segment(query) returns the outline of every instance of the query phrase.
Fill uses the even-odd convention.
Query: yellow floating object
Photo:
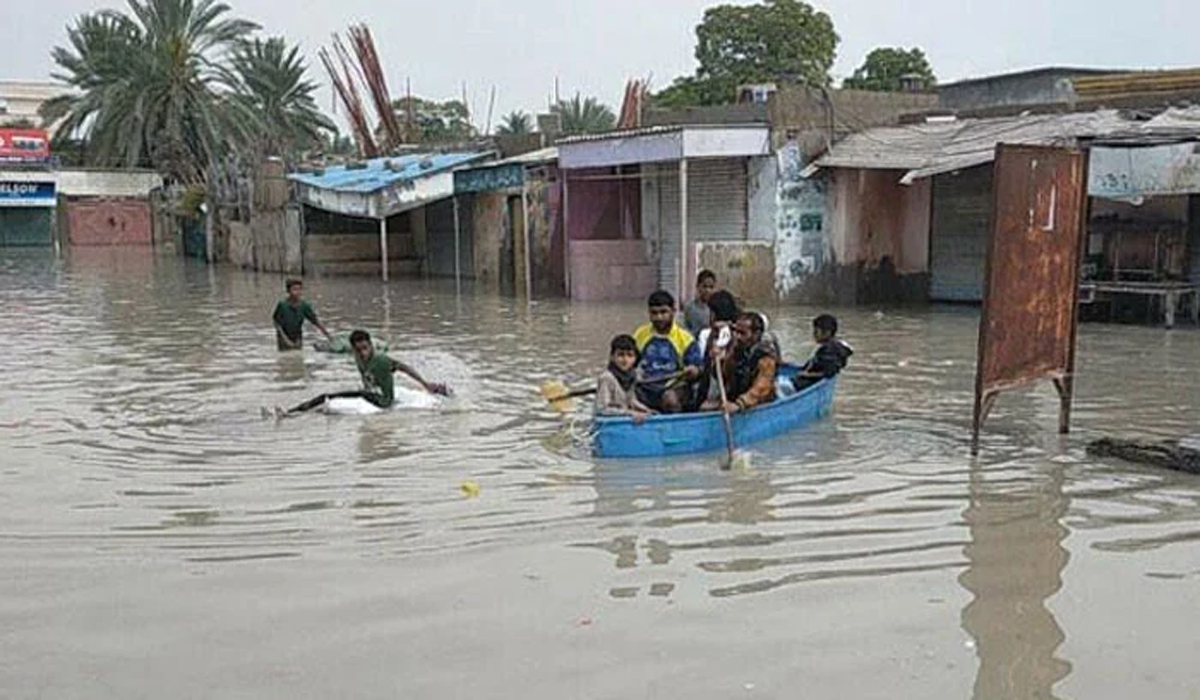
[[[460,486],[460,491],[468,498],[474,498],[480,496],[481,488],[479,484],[473,481],[468,480],[463,482]]]

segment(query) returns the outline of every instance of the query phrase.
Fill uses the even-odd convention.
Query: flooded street
[[[987,425],[981,457],[968,455],[978,310],[841,310],[843,336],[857,348],[829,421],[754,448],[750,470],[722,473],[715,456],[656,461],[596,462],[568,444],[563,421],[536,393],[547,378],[586,386],[604,364],[609,337],[645,321],[645,305],[533,304],[455,291],[452,283],[310,278],[306,293],[331,331],[366,327],[435,381],[449,381],[459,396],[439,412],[397,411],[369,417],[311,415],[276,423],[260,411],[359,384],[348,357],[277,353],[270,315],[283,279],[134,252],[77,251],[65,260],[5,250],[0,256],[0,648],[0,696],[7,698],[714,698],[1195,698],[1200,691],[1192,644],[1200,623],[1200,477],[1087,458],[1084,443],[1102,435],[1173,437],[1197,432],[1200,403],[1200,335],[1195,330],[1083,324],[1072,437],[1056,436],[1057,397],[1050,385],[1002,397]],[[770,313],[787,355],[804,355],[813,308]],[[463,495],[466,480],[480,485],[478,498]]]

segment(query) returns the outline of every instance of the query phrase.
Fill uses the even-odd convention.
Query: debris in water
[[[481,491],[480,485],[476,481],[466,480],[460,486],[461,492],[468,498],[475,498],[479,496]]]
[[[591,626],[593,623],[593,619],[589,617],[585,617],[578,620],[578,625],[582,627]]]

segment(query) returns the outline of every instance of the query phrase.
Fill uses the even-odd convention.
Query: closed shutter
[[[1187,247],[1190,252],[1188,278],[1193,285],[1200,285],[1200,195],[1190,195],[1188,199],[1188,227],[1189,231]]]
[[[722,158],[688,161],[689,208],[688,217],[688,238],[691,243],[706,241],[739,241],[747,239],[747,164],[745,159]]]
[[[10,208],[0,208],[0,247],[17,247],[50,246],[52,242],[52,215],[54,210],[50,208],[35,208],[14,207]]]
[[[681,237],[679,182],[677,166],[673,163],[658,165],[660,230],[658,287],[669,291],[673,294],[677,294],[681,256]]]
[[[431,203],[426,206],[426,227],[429,274],[433,276],[453,276],[455,272],[454,257],[455,248],[454,211],[453,199],[449,198]]]
[[[933,221],[930,245],[931,290],[930,295],[932,301],[978,302],[982,300],[988,241],[990,237],[992,196],[992,167],[988,165],[970,169],[956,175],[940,175],[935,177],[933,185]]]

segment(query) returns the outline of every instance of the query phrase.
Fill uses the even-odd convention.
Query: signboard
[[[26,182],[0,181],[0,207],[53,207],[56,203],[56,187],[54,182]]]
[[[0,162],[47,162],[50,157],[49,137],[46,131],[38,129],[22,129],[0,128]]]
[[[1054,382],[1061,398],[1059,432],[1068,433],[1074,369],[1080,266],[1086,204],[1086,157],[1078,149],[998,145],[993,178],[993,226],[987,261],[982,318],[980,325],[972,438],[977,446],[981,426],[1000,392],[1046,377]]]
[[[1088,192],[1091,196],[1137,202],[1147,196],[1200,194],[1200,154],[1195,143],[1128,148],[1094,147],[1089,152]]]
[[[456,194],[513,189],[520,189],[524,183],[525,167],[521,164],[507,164],[496,166],[454,172],[454,190]]]

